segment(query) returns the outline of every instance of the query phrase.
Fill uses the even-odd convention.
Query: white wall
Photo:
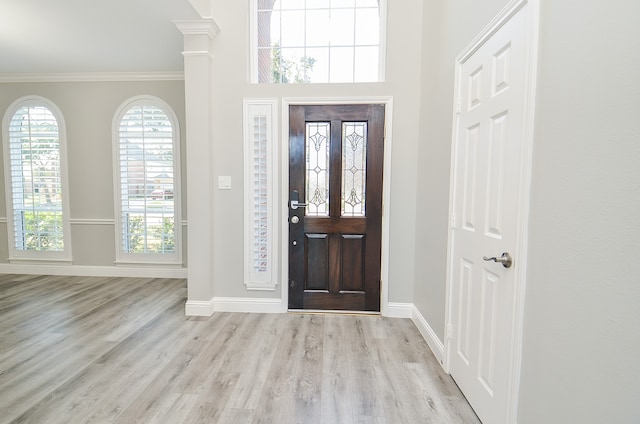
[[[480,2],[469,0],[443,1],[438,0],[426,0],[424,4],[423,27],[420,127],[418,159],[420,164],[418,171],[416,235],[415,240],[415,284],[413,296],[413,303],[428,322],[441,341],[444,340],[447,244],[448,229],[449,186],[455,58],[463,49],[506,4],[508,0],[488,0]]]
[[[640,3],[622,0],[603,2],[598,0],[570,1],[541,0],[540,50],[532,183],[523,362],[518,419],[518,424],[611,423],[640,423],[640,361],[640,224],[640,131],[639,122],[640,58],[638,52]],[[508,1],[427,0],[424,7],[421,128],[420,132],[418,201],[414,303],[439,336],[443,338],[448,191],[454,58]]]
[[[640,166],[640,82],[640,54],[638,50],[640,3],[626,0],[566,2],[542,1],[539,73],[531,205],[529,270],[527,288],[522,384],[519,424],[550,423],[640,423],[640,418],[640,285]]]
[[[393,96],[394,117],[391,174],[390,263],[389,300],[395,302],[410,302],[413,294],[414,266],[413,247],[415,216],[419,105],[420,53],[422,1],[409,0],[401,2],[389,1],[388,15],[387,76],[385,83],[327,85],[323,84],[294,85],[248,84],[248,2],[214,2],[212,14],[221,31],[213,39],[214,68],[213,167],[214,187],[217,175],[230,175],[232,182],[232,191],[216,191],[213,216],[214,234],[214,292],[216,297],[281,297],[282,281],[274,292],[247,292],[243,283],[243,169],[242,136],[242,100],[246,97],[282,98],[287,97],[308,97]]]

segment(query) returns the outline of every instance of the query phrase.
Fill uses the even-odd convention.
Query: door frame
[[[282,137],[281,146],[281,184],[278,197],[279,203],[279,213],[281,228],[280,240],[281,264],[281,288],[282,312],[288,312],[288,299],[289,291],[288,287],[289,275],[288,248],[289,232],[288,217],[289,181],[289,105],[332,105],[365,104],[377,104],[385,106],[383,176],[382,213],[381,265],[380,314],[384,316],[388,315],[389,267],[389,221],[391,168],[393,96],[354,96],[352,97],[282,97],[281,130]]]
[[[519,159],[521,164],[517,215],[516,246],[514,250],[514,257],[517,264],[515,268],[513,301],[514,305],[513,321],[514,325],[512,343],[510,350],[508,393],[506,414],[508,422],[516,422],[520,382],[524,321],[529,216],[534,133],[534,125],[539,29],[539,0],[512,0],[503,9],[470,43],[456,58],[455,69],[450,177],[449,206],[449,225],[447,249],[446,288],[445,313],[446,320],[443,368],[450,374],[450,362],[452,347],[452,307],[453,243],[453,233],[457,223],[454,214],[454,194],[456,190],[456,140],[458,136],[458,113],[460,105],[460,82],[462,65],[510,19],[524,7],[529,7],[527,34],[528,47],[525,79],[523,121],[523,144],[522,155]]]

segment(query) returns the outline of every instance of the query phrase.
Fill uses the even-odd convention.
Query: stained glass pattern
[[[326,122],[306,122],[306,141],[305,145],[306,165],[306,216],[329,216],[329,146],[330,124]]]
[[[361,217],[365,216],[366,178],[366,158],[367,126],[367,122],[343,122],[342,131],[342,199],[341,216]]]

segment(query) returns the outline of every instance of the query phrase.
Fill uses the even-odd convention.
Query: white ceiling
[[[47,73],[146,72],[170,72],[183,70],[183,38],[172,21],[200,18],[188,0],[0,0],[0,74]]]

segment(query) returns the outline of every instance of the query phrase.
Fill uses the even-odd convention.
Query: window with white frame
[[[181,264],[180,178],[179,157],[179,126],[175,114],[168,104],[157,98],[149,96],[132,98],[120,107],[114,119],[114,165],[116,218],[117,228],[117,262],[132,263],[160,263],[177,265]]]
[[[244,280],[248,290],[274,290],[277,283],[277,249],[275,237],[276,233],[276,202],[274,197],[276,182],[277,158],[275,150],[277,134],[276,100],[259,100],[245,99],[244,104],[244,147],[245,231]]]
[[[386,10],[386,0],[251,0],[252,13],[251,56],[251,82],[266,83],[330,83],[375,82],[384,80],[384,57]]]
[[[62,114],[52,102],[42,97],[34,96],[20,99],[13,103],[6,112],[3,122],[5,175],[8,216],[9,253],[11,260],[54,260],[71,261],[71,254],[66,162],[66,150],[65,127]]]

